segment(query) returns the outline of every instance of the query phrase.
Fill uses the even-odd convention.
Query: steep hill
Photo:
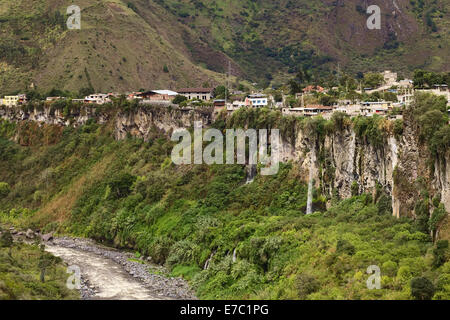
[[[98,91],[164,87],[172,88],[188,85],[201,85],[206,81],[211,84],[224,79],[219,73],[224,73],[228,60],[232,60],[232,74],[263,84],[283,82],[301,66],[312,71],[316,76],[337,71],[338,62],[342,69],[354,72],[376,69],[393,68],[407,74],[413,69],[419,67],[441,71],[449,69],[449,2],[444,0],[379,0],[368,3],[362,0],[313,1],[299,0],[252,1],[248,0],[116,0],[76,1],[82,10],[82,30],[69,30],[65,27],[66,9],[73,2],[68,0],[26,1],[0,0],[0,92],[19,90],[33,83],[40,89],[47,90],[55,87],[74,91],[91,87]],[[381,30],[370,30],[365,26],[368,15],[364,12],[369,4],[380,5],[382,16]]]

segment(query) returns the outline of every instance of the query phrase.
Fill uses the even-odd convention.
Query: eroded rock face
[[[433,196],[439,193],[446,209],[450,212],[450,151],[444,156],[435,160],[434,173],[429,163],[429,152],[425,146],[419,142],[418,131],[412,120],[405,116],[405,126],[403,134],[399,142],[393,135],[386,138],[384,145],[375,147],[363,139],[359,138],[350,127],[326,136],[322,141],[298,128],[294,139],[281,138],[280,161],[284,162],[293,161],[298,169],[302,180],[307,181],[311,169],[317,188],[322,187],[323,193],[331,195],[336,192],[342,199],[350,197],[353,182],[358,182],[359,192],[373,192],[378,182],[387,194],[392,195],[393,214],[398,217],[414,215],[414,205],[418,196],[417,179],[423,176]],[[62,126],[78,126],[86,123],[89,119],[95,118],[100,124],[112,120],[115,126],[114,131],[115,138],[119,140],[124,139],[129,135],[147,140],[151,139],[154,132],[161,132],[169,136],[176,129],[193,127],[195,121],[201,121],[205,129],[214,122],[214,108],[199,109],[153,106],[146,105],[132,111],[119,113],[97,112],[95,107],[86,106],[71,115],[69,120],[58,110],[50,110],[49,106],[42,110],[0,107],[0,117],[14,122],[31,121]],[[322,161],[312,160],[312,150],[317,154]]]
[[[128,134],[130,134],[135,137],[142,138],[147,141],[149,138],[152,130],[156,129],[169,135],[176,129],[187,128],[192,127],[195,121],[200,121],[206,127],[212,123],[212,110],[208,109],[203,110],[186,108],[185,109],[161,107],[155,108],[150,107],[146,108],[141,108],[134,112],[120,114],[116,117],[115,126],[115,137],[119,140],[126,138]]]

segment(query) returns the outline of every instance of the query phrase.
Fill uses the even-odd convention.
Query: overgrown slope
[[[317,189],[314,193],[315,215],[304,216],[308,187],[300,181],[302,172],[293,164],[283,164],[277,176],[259,177],[251,184],[246,185],[246,169],[241,166],[174,166],[170,161],[171,143],[155,129],[147,142],[139,139],[113,140],[110,124],[102,125],[90,123],[78,129],[65,128],[56,144],[46,145],[46,135],[55,136],[50,129],[2,122],[0,145],[0,181],[4,182],[0,199],[1,222],[43,228],[44,233],[51,230],[92,238],[120,247],[135,250],[170,268],[173,275],[181,275],[190,280],[200,298],[329,299],[412,299],[411,279],[424,277],[433,282],[435,299],[448,299],[450,292],[450,265],[446,240],[434,246],[427,231],[422,232],[420,225],[407,218],[397,219],[392,216],[389,198],[362,194],[343,201],[334,198],[331,209],[325,209],[325,199]],[[382,274],[382,290],[368,290],[366,269],[372,265],[380,266]],[[28,135],[41,138],[28,141],[27,146],[20,146],[9,140],[20,132],[24,139]]]
[[[229,0],[225,1],[211,0],[99,0],[93,1],[81,0],[76,3],[82,10],[82,30],[66,30],[66,8],[73,3],[67,0],[25,1],[0,0],[0,7],[0,92],[22,90],[32,84],[47,91],[54,87],[76,91],[82,88],[91,88],[97,91],[115,91],[163,87],[174,88],[187,85],[200,86],[205,82],[214,83],[224,80],[211,70],[224,73],[231,58],[233,74],[265,85],[274,79],[274,83],[282,83],[301,67],[310,70],[313,76],[337,71],[337,64],[341,63],[341,69],[353,72],[390,68],[401,71],[404,75],[419,67],[441,71],[449,69],[449,2],[444,0],[393,1],[379,0],[372,3],[380,6],[382,14],[382,30],[367,30],[366,0],[339,1],[279,0],[273,1]]]

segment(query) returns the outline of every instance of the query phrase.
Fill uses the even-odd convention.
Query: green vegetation
[[[60,259],[42,251],[37,245],[30,245],[22,243],[12,243],[12,237],[8,243],[4,241],[6,233],[10,236],[9,231],[4,231],[0,244],[0,300],[46,300],[65,299],[74,300],[79,299],[79,291],[67,289],[66,284],[68,276],[66,272],[66,268]],[[42,278],[42,266],[45,262],[46,272],[46,279]],[[46,263],[51,260],[51,263]]]
[[[152,131],[148,141],[130,138],[119,142],[113,139],[110,124],[101,125],[91,122],[77,129],[67,127],[57,137],[57,143],[20,146],[3,137],[0,141],[0,179],[10,186],[9,193],[0,198],[0,221],[23,227],[40,227],[45,232],[54,231],[92,238],[118,247],[131,249],[168,267],[172,275],[180,275],[188,279],[200,298],[223,299],[420,299],[425,298],[446,299],[450,286],[450,266],[448,246],[440,242],[434,245],[428,230],[422,230],[408,218],[397,219],[393,217],[390,208],[391,199],[380,192],[376,196],[361,194],[346,200],[331,199],[333,204],[327,211],[325,204],[327,199],[319,189],[314,190],[313,214],[306,217],[307,186],[301,182],[300,171],[293,163],[281,164],[278,175],[267,177],[258,176],[252,184],[246,184],[245,167],[237,165],[202,165],[174,166],[169,159],[173,144],[156,130]],[[242,109],[234,114],[228,123],[218,120],[216,128],[235,127],[250,124],[256,128],[280,125],[288,138],[296,125],[316,133],[320,139],[327,132],[352,125],[347,117],[337,114],[332,120],[279,117],[279,113],[267,110]],[[382,272],[382,290],[368,290],[366,268],[371,265],[379,265]],[[44,286],[50,286],[53,272],[46,262],[38,263],[40,254],[35,248],[34,279],[38,284],[41,270],[46,267]],[[371,140],[378,127],[376,118],[373,124],[361,125],[361,134]],[[429,285],[414,278],[425,278],[432,282],[435,290],[431,293]],[[32,127],[33,134],[39,136],[42,128]],[[204,264],[211,256],[209,268],[203,271]],[[0,128],[10,125],[2,121]],[[13,249],[13,257],[19,253]]]
[[[366,29],[366,6],[354,0],[346,3],[300,0],[267,0],[261,1],[247,0],[211,1],[207,0],[83,1],[79,4],[83,12],[91,13],[82,17],[82,30],[66,30],[68,1],[46,0],[38,4],[24,0],[3,0],[0,6],[0,21],[2,25],[2,37],[0,41],[0,92],[5,93],[28,90],[32,83],[40,94],[54,88],[76,92],[94,89],[99,92],[136,90],[143,83],[151,83],[156,87],[174,87],[197,86],[206,81],[213,84],[223,83],[223,76],[217,73],[225,73],[227,57],[232,58],[233,72],[240,79],[256,82],[258,87],[279,86],[287,82],[292,75],[300,75],[297,80],[303,86],[308,76],[315,82],[342,81],[342,71],[354,75],[372,70],[397,69],[405,76],[410,76],[415,67],[437,72],[447,68],[449,40],[447,23],[448,11],[445,0],[427,1],[425,5],[419,5],[422,1],[415,1],[398,4],[398,11],[393,4],[387,5],[383,18],[390,32],[374,33]],[[61,41],[66,44],[67,51],[59,48]],[[107,19],[107,12],[118,13]],[[367,86],[376,83],[369,79]],[[350,29],[349,21],[355,21]]]
[[[434,156],[443,155],[450,149],[450,130],[449,119],[447,111],[447,101],[445,97],[428,94],[419,94],[416,98],[416,102],[410,113],[419,126],[420,136],[422,142],[426,143]]]

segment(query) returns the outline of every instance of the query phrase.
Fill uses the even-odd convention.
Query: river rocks
[[[35,233],[30,229],[28,229],[25,234],[25,236],[29,239],[34,239],[35,235]]]
[[[157,296],[166,297],[174,299],[192,300],[197,298],[190,289],[186,281],[180,278],[172,278],[161,274],[168,274],[164,267],[155,265],[148,264],[141,260],[138,262],[133,254],[127,252],[123,252],[110,248],[99,245],[90,240],[64,237],[62,238],[54,238],[52,244],[57,246],[75,249],[94,253],[110,259],[120,265],[132,277],[140,281]],[[89,294],[85,294],[89,299]],[[82,289],[82,297],[83,295],[83,287]]]
[[[53,240],[53,233],[47,233],[49,234],[45,234],[41,236],[41,237],[44,242],[47,242]]]

